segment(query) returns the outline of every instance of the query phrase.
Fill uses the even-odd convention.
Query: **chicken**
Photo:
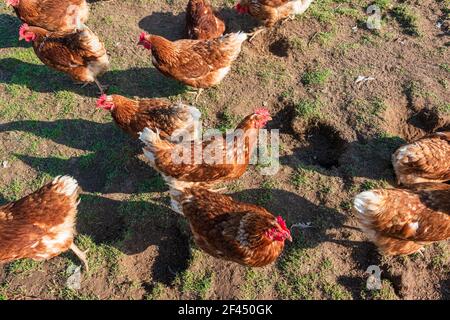
[[[201,93],[202,89],[210,87],[220,83],[230,70],[231,63],[236,60],[241,50],[242,43],[247,39],[246,33],[231,33],[215,39],[209,40],[180,40],[172,42],[162,37],[154,35],[149,35],[144,32],[140,34],[139,44],[151,51],[153,65],[164,75],[170,77],[190,86],[200,89],[199,94]]]
[[[70,249],[80,258],[88,271],[88,264],[86,258],[86,252],[82,252],[73,242],[74,238],[78,200],[79,188],[76,180],[68,176],[60,176],[37,191],[19,200],[0,207],[0,262],[9,262],[17,259],[28,258],[36,260],[46,260],[54,257]]]
[[[246,266],[261,267],[274,262],[283,251],[286,239],[292,241],[291,234],[282,217],[276,217],[263,208],[255,205],[234,201],[231,197],[201,188],[187,188],[183,182],[180,186],[175,181],[171,187],[172,208],[186,217],[188,221],[196,243],[201,249],[214,257],[232,261]]]
[[[30,25],[40,27],[50,31],[72,32],[83,25],[87,21],[89,13],[89,7],[85,0],[6,0],[7,5],[11,5],[14,9],[19,19]]]
[[[186,10],[186,27],[188,38],[193,39],[213,39],[222,36],[225,30],[225,25],[223,21],[216,17],[211,6],[204,0],[189,0]]]
[[[381,189],[363,192],[354,199],[354,206],[361,228],[371,241],[375,243],[383,254],[390,255],[406,255],[414,253],[422,249],[424,245],[437,241],[445,240],[450,237],[450,185],[437,183],[414,184],[411,189]]]
[[[248,116],[241,122],[232,134],[212,136],[203,141],[197,140],[177,144],[161,139],[158,131],[154,132],[146,127],[139,138],[145,143],[144,154],[149,160],[152,166],[161,173],[165,180],[170,184],[174,179],[189,182],[194,182],[196,186],[211,188],[217,183],[236,179],[243,175],[247,168],[252,154],[257,144],[259,131],[271,118],[269,112],[265,109],[258,109],[252,114]]]
[[[196,139],[197,130],[201,115],[200,111],[196,108],[179,103],[175,104],[166,99],[145,99],[138,101],[134,100],[118,95],[108,95],[103,94],[97,101],[97,107],[111,111],[112,116],[118,126],[133,137],[137,139],[141,131],[147,126],[153,130],[158,129],[164,139],[169,139],[177,142],[179,134],[189,134],[192,139]]]
[[[38,27],[34,27],[23,24],[20,28],[19,32],[20,36],[19,40],[23,39],[28,42],[32,41],[34,50],[39,59],[48,66],[59,71],[69,74],[73,80],[81,82],[85,84],[95,82],[103,94],[104,89],[96,78],[108,70],[109,66],[109,60],[104,46],[99,39],[88,27],[84,26],[83,29],[73,33],[51,32]]]
[[[313,0],[241,0],[235,7],[239,14],[243,14],[247,13],[259,20],[268,28],[272,27],[279,21],[299,15],[305,12],[313,2]],[[259,29],[253,33],[251,40],[259,33],[264,29]]]
[[[450,131],[445,132],[439,132],[425,136],[425,137],[413,143],[400,147],[393,155],[392,160],[398,183],[405,185],[409,185],[422,182],[444,182],[450,179]]]

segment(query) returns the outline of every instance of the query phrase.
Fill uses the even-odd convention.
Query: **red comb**
[[[25,38],[25,33],[29,26],[27,26],[29,25],[25,23],[21,25],[19,29],[19,34],[20,38],[18,39],[22,39]]]
[[[97,107],[101,107],[103,105],[107,98],[106,94],[102,94],[98,99],[96,105]]]
[[[286,223],[281,216],[278,216],[277,219],[278,224],[282,227],[283,230],[289,231],[286,225]]]
[[[144,32],[143,31],[140,35],[139,41],[141,42],[145,40],[146,33]]]
[[[254,113],[260,115],[270,115],[270,113],[268,109],[264,108],[259,108],[255,109]]]

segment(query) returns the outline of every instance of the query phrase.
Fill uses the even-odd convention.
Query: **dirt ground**
[[[70,174],[78,180],[83,191],[79,208],[77,245],[89,251],[90,273],[84,274],[80,291],[65,286],[71,268],[80,262],[70,252],[46,262],[22,260],[0,266],[0,299],[379,299],[450,299],[450,251],[448,242],[430,245],[424,254],[392,258],[382,257],[358,229],[351,207],[353,197],[361,191],[396,184],[389,156],[402,144],[439,129],[450,128],[449,1],[323,0],[315,2],[306,14],[263,33],[251,43],[245,43],[240,56],[221,85],[204,91],[196,106],[203,112],[204,126],[230,128],[256,107],[266,106],[274,116],[268,129],[280,129],[280,170],[275,176],[261,176],[259,166],[251,167],[242,178],[228,185],[229,193],[237,199],[262,205],[275,214],[285,217],[289,225],[300,222],[312,224],[310,229],[293,229],[294,238],[276,264],[260,269],[251,269],[212,258],[195,247],[185,220],[170,209],[167,188],[157,173],[148,166],[137,141],[133,141],[116,127],[108,113],[95,108],[96,87],[81,88],[64,75],[50,70],[37,59],[29,45],[18,41],[19,22],[2,0],[0,9],[0,165],[0,190],[0,204],[20,198],[59,174]],[[148,52],[135,45],[142,30],[175,40],[183,37],[186,0],[112,0],[91,2],[90,26],[105,43],[112,62],[111,70],[99,80],[111,86],[109,91],[132,97],[165,97],[194,104],[194,95],[184,86],[159,74],[153,67]],[[212,0],[213,4],[226,22],[227,32],[250,31],[258,25],[251,17],[235,14],[231,0]],[[367,269],[371,264],[381,267],[382,290],[366,290]],[[382,22],[380,30],[368,30],[366,8],[374,2],[381,8]],[[370,81],[355,83],[358,76],[373,77]]]

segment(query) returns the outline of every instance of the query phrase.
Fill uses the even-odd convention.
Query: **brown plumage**
[[[89,7],[85,0],[7,0],[7,4],[12,5],[17,15],[23,22],[33,26],[40,27],[50,31],[56,31],[71,32],[80,27],[87,21],[89,13]]]
[[[179,188],[175,182],[171,187],[172,208],[186,217],[189,223],[196,244],[203,250],[214,257],[232,261],[246,266],[257,267],[262,267],[275,261],[283,250],[285,239],[292,241],[290,233],[281,217],[276,218],[269,212],[263,208],[255,205],[234,201],[231,197],[199,188]]]
[[[201,113],[197,108],[179,103],[174,103],[166,99],[150,99],[134,100],[118,95],[102,95],[97,102],[97,107],[110,111],[115,122],[121,129],[129,134],[134,138],[138,138],[140,132],[147,127],[153,130],[159,130],[161,137],[175,141],[180,134],[186,135],[187,134],[194,139],[197,133],[196,126],[200,119]]]
[[[241,0],[236,6],[236,10],[240,13],[247,13],[262,22],[266,27],[271,28],[279,21],[287,18],[291,16],[302,14],[307,10],[313,1],[314,0],[296,0],[292,1],[288,0]]]
[[[102,93],[103,89],[96,78],[108,70],[109,66],[109,60],[104,45],[100,42],[98,37],[87,27],[72,33],[58,32],[50,32],[44,29],[37,27],[32,27],[25,24],[20,28],[20,39],[24,39],[28,42],[33,40],[33,47],[36,54],[43,63],[56,70],[66,73],[71,76],[73,80],[84,83],[90,83],[95,82],[99,88]]]
[[[0,207],[0,262],[7,262],[23,258],[30,258],[36,260],[44,260],[52,258],[70,249],[82,260],[87,268],[87,261],[84,253],[79,250],[73,242],[74,238],[79,189],[76,180],[67,176],[54,178],[55,179],[37,191],[19,200]]]
[[[147,145],[144,148],[144,153],[149,160],[152,166],[163,175],[164,179],[169,183],[174,179],[191,182],[195,182],[199,185],[206,187],[211,187],[215,184],[220,182],[232,180],[238,178],[244,174],[248,166],[250,158],[256,146],[258,137],[259,129],[263,127],[271,118],[266,109],[260,109],[253,114],[246,117],[238,126],[233,134],[225,135],[219,135],[220,139],[207,138],[203,141],[197,140],[185,143],[175,144],[171,142],[160,139],[158,133],[146,128],[139,138]],[[234,139],[238,133],[241,134],[240,138]],[[174,156],[180,156],[179,160]]]
[[[158,70],[166,76],[173,78],[187,85],[197,88],[207,88],[218,84],[227,74],[230,70],[231,63],[237,58],[240,52],[242,43],[247,39],[246,33],[231,33],[215,39],[209,40],[179,40],[173,42],[159,36],[142,33],[140,39],[139,44],[150,50],[152,55],[152,63]]]
[[[408,255],[421,250],[424,245],[437,241],[445,240],[450,238],[450,185],[437,183],[415,184],[410,190],[404,189],[382,189],[363,192],[355,198],[354,206],[361,228],[371,241],[375,243],[383,254],[390,255]]]
[[[400,147],[393,155],[392,160],[397,178],[398,184],[409,185],[424,182],[444,182],[450,180],[450,131],[445,132],[439,132],[432,134],[426,136],[413,143]]]
[[[222,36],[225,30],[225,26],[224,22],[215,15],[213,10],[210,4],[208,4],[206,0],[189,0],[186,10],[186,29],[188,38],[193,39],[213,39]]]

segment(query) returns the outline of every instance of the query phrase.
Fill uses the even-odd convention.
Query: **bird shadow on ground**
[[[260,25],[257,20],[248,15],[238,14],[234,8],[223,7],[225,8],[218,8],[216,11],[217,16],[225,22],[226,28],[225,33],[232,33],[241,31],[244,32],[250,32],[256,27]]]
[[[148,165],[137,157],[142,152],[140,142],[132,140],[112,123],[99,123],[81,119],[71,120],[40,121],[28,120],[12,122],[0,125],[0,132],[19,131],[30,133],[38,137],[51,140],[58,144],[88,152],[80,156],[73,156],[69,158],[63,158],[55,156],[47,157],[38,157],[21,154],[14,155],[20,160],[40,172],[46,173],[52,176],[69,174],[75,177],[86,192],[104,192],[108,193],[117,192],[124,193],[147,192],[160,192],[166,190],[161,177]],[[95,173],[91,169],[95,167]]]
[[[391,158],[396,149],[406,142],[398,137],[386,137],[374,138],[362,141],[347,142],[330,134],[329,128],[315,128],[304,137],[300,141],[301,146],[293,149],[291,154],[280,157],[280,164],[292,167],[293,169],[304,168],[315,171],[327,176],[341,177],[344,181],[347,189],[351,188],[354,182],[354,178],[359,177],[376,180],[384,180],[395,183],[395,174],[392,165]]]
[[[178,14],[174,14],[171,12],[155,12],[150,15],[140,20],[139,25],[140,28],[151,34],[162,36],[167,39],[173,41],[187,38],[185,29],[186,21],[186,13],[184,12]],[[242,31],[245,32],[249,32],[257,26],[258,26],[258,22],[254,19],[247,15],[240,15],[232,8],[216,8],[216,15],[225,22],[226,28],[225,33],[230,33]],[[172,26],[178,26],[175,30]]]
[[[0,83],[21,85],[26,87],[33,91],[47,93],[54,93],[60,91],[71,91],[81,96],[94,97],[99,97],[99,89],[94,85],[83,86],[73,82],[69,76],[51,69],[44,65],[25,62],[15,58],[6,58],[0,60]],[[102,84],[110,86],[108,93],[113,94],[120,94],[128,96],[147,97],[163,97],[177,95],[186,91],[186,86],[164,76],[156,69],[152,67],[146,68],[132,68],[125,70],[113,70],[107,72],[98,79]]]
[[[139,21],[139,27],[144,30],[150,34],[157,35],[161,36],[169,40],[173,41],[185,38],[186,36],[184,27],[186,22],[186,13],[175,14],[172,12],[155,12],[150,15],[143,18]],[[178,26],[175,29],[174,26]]]
[[[20,20],[14,16],[6,14],[0,14],[0,35],[1,33],[0,42],[0,49],[4,48],[21,47],[26,47],[26,41],[19,41],[19,28],[21,24]]]
[[[79,205],[78,222],[77,228],[80,233],[91,236],[96,243],[108,243],[129,256],[143,253],[142,259],[146,259],[148,263],[142,263],[140,268],[147,268],[151,265],[150,270],[136,270],[136,272],[151,273],[153,282],[160,282],[168,285],[172,283],[177,273],[187,270],[190,256],[189,236],[181,229],[183,217],[175,213],[165,206],[153,201],[138,201],[116,200],[100,196],[83,194]],[[152,251],[144,253],[150,247],[155,247]]]

